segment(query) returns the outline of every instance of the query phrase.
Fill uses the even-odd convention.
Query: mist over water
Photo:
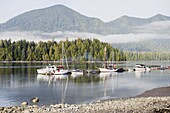
[[[36,41],[34,42],[44,41],[53,40],[53,39],[58,42],[64,40],[68,39],[69,40],[74,40],[78,38],[86,39],[93,38],[98,39],[103,42],[112,43],[123,43],[134,42],[138,42],[153,39],[170,39],[170,35],[168,34],[154,34],[150,33],[146,34],[119,34],[107,35],[103,35],[88,33],[70,32],[55,32],[51,33],[37,32],[27,32],[11,31],[12,32],[9,31],[5,32],[0,32],[0,39],[12,39],[10,40],[15,41],[19,40],[24,39],[28,41]]]

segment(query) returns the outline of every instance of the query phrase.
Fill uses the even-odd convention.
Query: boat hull
[[[49,70],[37,69],[37,73],[40,74],[44,74],[51,75],[49,74],[53,75],[54,73],[54,71],[53,70]]]
[[[144,68],[135,68],[135,71],[140,72],[145,72],[147,70]]]
[[[100,72],[116,72],[118,70],[116,69],[111,69],[103,68],[99,68]]]
[[[69,74],[69,71],[67,70],[61,70],[59,71],[55,71],[54,75],[55,74],[56,75],[60,75]]]

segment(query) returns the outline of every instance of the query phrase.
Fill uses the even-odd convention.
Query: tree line
[[[124,52],[124,53],[126,56],[126,60],[129,61],[140,61],[138,60],[143,61],[158,60],[170,60],[170,52],[126,52],[128,51]]]
[[[107,48],[106,55],[106,59],[112,61],[110,60],[120,61],[124,61],[126,60],[126,56],[124,53],[124,52],[112,47],[111,45],[107,43],[101,42],[97,39],[80,39],[81,38],[70,41],[69,42],[67,38],[66,41],[62,41],[58,42],[54,41],[54,40],[46,42],[38,41],[40,42],[29,41],[23,40],[15,41],[11,41],[11,39],[0,40],[0,61],[60,61],[62,58],[62,43],[64,43],[64,46],[68,62],[69,61],[85,61],[89,60],[100,61],[104,60],[104,50],[105,46]]]

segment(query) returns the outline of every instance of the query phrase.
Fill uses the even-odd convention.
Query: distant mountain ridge
[[[104,22],[101,20],[97,18],[88,17],[81,14],[63,5],[56,5],[54,6],[42,9],[33,10],[22,14],[15,17],[6,22],[7,23],[0,24],[0,31],[36,31],[49,32],[47,33],[60,31],[65,32],[65,31],[78,32],[85,32],[99,34],[105,35],[112,34],[119,34],[138,33],[142,33],[144,28],[140,26],[145,26],[155,22],[159,22],[170,21],[170,17],[159,14],[156,15],[150,18],[146,18],[146,19],[131,17],[127,16],[123,16],[115,20],[108,22]],[[170,25],[169,23],[167,28],[162,30],[160,29],[156,31],[157,32],[163,33],[167,33],[169,34],[170,29]],[[154,30],[151,30],[151,32],[155,32]]]
[[[58,5],[47,8],[41,9],[40,9],[27,12],[17,16],[11,19],[5,23],[1,25],[1,29],[10,30],[29,31],[38,31],[49,32],[64,31],[68,31],[89,32],[97,32],[99,33],[103,31],[105,27],[104,28],[105,24],[102,21],[96,18],[91,18],[84,16],[77,12],[69,8],[62,5]]]
[[[124,51],[139,52],[170,52],[170,39],[149,39],[151,40],[146,40],[138,42],[121,43],[116,43],[112,44],[112,47],[119,48],[119,49]]]

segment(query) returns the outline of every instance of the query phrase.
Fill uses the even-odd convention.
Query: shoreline
[[[98,101],[93,103],[83,104],[70,104],[72,105],[66,104],[56,104],[48,106],[43,106],[31,105],[33,106],[27,105],[16,106],[6,107],[0,107],[0,113],[10,112],[19,113],[32,113],[30,112],[39,113],[81,113],[101,113],[101,112],[105,113],[114,112],[118,113],[127,112],[131,113],[133,112],[137,113],[142,112],[147,112],[151,113],[160,112],[170,112],[170,86],[166,87],[155,88],[150,90],[148,90],[141,94],[131,98],[121,98],[101,100]]]
[[[2,63],[10,63],[8,62],[15,63],[60,63],[63,61],[0,61]],[[68,61],[69,63],[73,62],[77,62],[80,63],[78,62],[85,63],[103,63],[103,61]],[[130,62],[128,61],[114,61],[118,64],[121,64],[125,62]]]
[[[166,86],[168,87],[160,87],[149,90],[147,90],[141,94],[140,94],[134,97],[163,97],[170,96],[170,86]]]

